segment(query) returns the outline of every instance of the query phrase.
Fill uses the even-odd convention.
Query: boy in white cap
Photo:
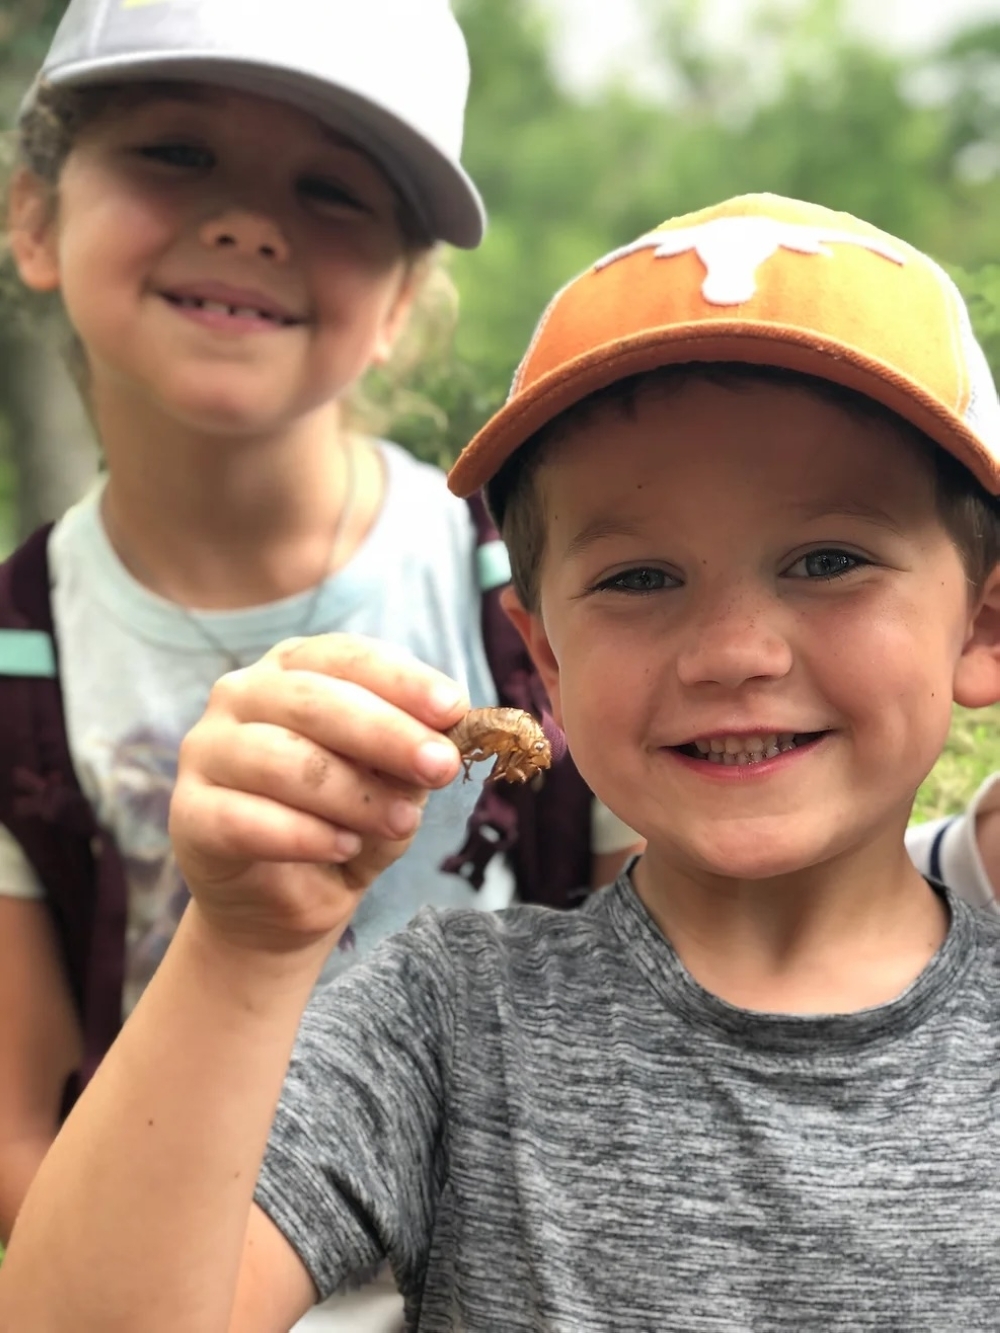
[[[497,917],[429,911],[320,997],[295,1032],[327,943],[347,926],[363,888],[400,852],[392,812],[456,777],[461,760],[443,734],[467,705],[454,683],[380,645],[337,636],[287,643],[250,670],[224,678],[184,747],[171,829],[195,899],[156,978],[40,1171],[0,1277],[0,1329],[126,1329],[154,1294],[164,1328],[280,1330],[310,1302],[388,1256],[406,1300],[409,1327],[428,1330],[992,1329],[1000,1322],[997,1237],[1000,1220],[1000,926],[916,872],[902,840],[914,793],[943,746],[953,700],[977,707],[1000,699],[998,402],[960,299],[942,270],[908,245],[850,217],[782,198],[754,195],[672,221],[582,273],[547,309],[505,406],[461,456],[450,482],[461,495],[484,484],[511,551],[517,597],[509,600],[581,770],[598,796],[648,841],[644,856],[573,915],[516,907]]]

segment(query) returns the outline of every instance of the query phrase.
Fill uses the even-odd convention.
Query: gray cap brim
[[[202,55],[188,51],[173,53],[161,50],[154,53],[128,53],[63,64],[45,73],[45,81],[54,86],[83,86],[91,84],[159,80],[213,84],[281,101],[314,116],[322,123],[354,139],[376,159],[416,211],[432,237],[469,250],[478,246],[485,232],[486,214],[480,195],[467,173],[405,122],[374,101],[353,90],[265,61],[228,60],[213,52]],[[32,103],[36,89],[31,89],[22,108],[22,114]]]

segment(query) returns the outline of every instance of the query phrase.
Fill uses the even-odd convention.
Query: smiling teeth
[[[275,324],[284,325],[291,321],[252,307],[240,307],[217,301],[208,300],[192,297],[176,298],[175,303],[183,308],[201,309],[211,313],[226,314],[234,317],[263,319]]]
[[[795,733],[782,733],[750,737],[714,737],[709,740],[698,740],[693,743],[696,750],[710,762],[730,766],[743,766],[775,757],[796,747]]]

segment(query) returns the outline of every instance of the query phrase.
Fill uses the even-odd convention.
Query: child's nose
[[[779,613],[752,597],[735,596],[713,604],[695,626],[678,657],[677,670],[682,683],[689,685],[711,683],[736,690],[749,681],[777,680],[786,675],[792,667],[792,649]]]
[[[230,248],[243,256],[263,258],[278,263],[288,262],[289,246],[278,226],[265,217],[241,210],[233,210],[207,221],[200,229],[200,239],[205,246],[212,248]]]

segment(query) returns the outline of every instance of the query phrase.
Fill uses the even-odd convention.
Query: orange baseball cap
[[[743,196],[672,220],[599,260],[560,291],[545,310],[504,405],[467,445],[448,476],[451,491],[466,497],[492,478],[508,457],[548,422],[593,392],[626,377],[669,364],[726,361],[785,368],[823,378],[862,393],[906,419],[964,464],[991,494],[1000,494],[1000,406],[985,355],[974,337],[968,311],[954,283],[939,265],[911,246],[850,215],[792,199],[762,194]]]

